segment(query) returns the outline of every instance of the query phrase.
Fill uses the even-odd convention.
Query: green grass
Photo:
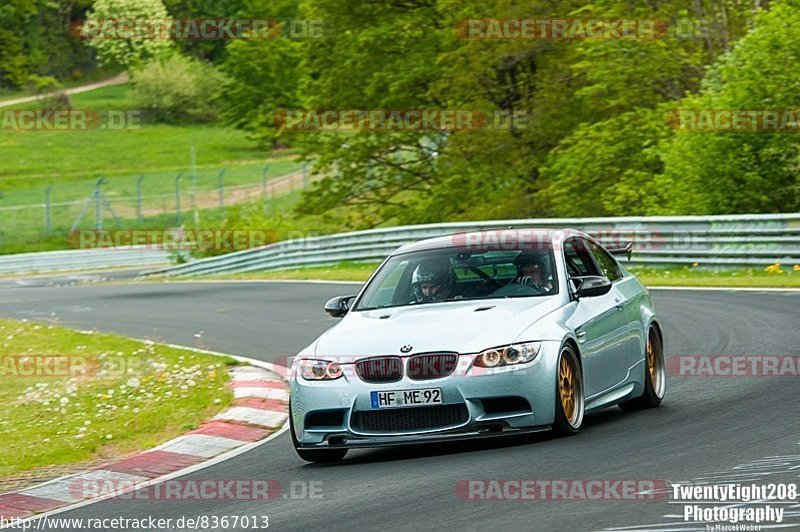
[[[741,287],[770,288],[800,288],[800,265],[784,265],[780,268],[746,268],[715,270],[699,267],[687,267],[658,269],[643,267],[628,268],[648,286],[718,287],[726,287],[737,288]]]
[[[761,268],[718,270],[689,267],[660,269],[641,267],[628,268],[647,286],[723,287],[753,287],[800,288],[800,265],[777,268],[771,267],[771,271]],[[293,280],[318,280],[365,281],[377,267],[379,263],[360,263],[344,262],[336,265],[270,272],[261,272],[215,276],[207,277],[213,279],[260,279]]]
[[[260,148],[238,130],[214,124],[168,125],[143,123],[140,129],[104,130],[48,130],[22,131],[0,130],[0,150],[4,155],[0,175],[0,253],[64,248],[66,234],[94,189],[94,184],[101,175],[107,178],[101,190],[126,228],[136,227],[135,213],[138,178],[142,176],[144,228],[174,227],[176,176],[182,172],[180,183],[181,209],[186,212],[190,209],[192,187],[196,190],[200,210],[217,205],[218,177],[222,168],[227,206],[242,200],[233,187],[260,187],[264,168],[268,162],[267,179],[273,179],[301,169],[292,152],[274,152]],[[129,99],[130,83],[103,88],[71,96],[73,109],[114,110],[130,110],[134,103]],[[45,189],[51,184],[51,235],[44,235],[44,208]],[[92,206],[79,227],[88,228],[94,225],[94,210]],[[190,146],[195,146],[196,159],[195,180],[191,179]],[[40,103],[31,103],[20,107],[38,108]],[[106,225],[110,227],[111,219],[106,211]]]
[[[46,471],[50,468],[116,458],[155,446],[195,427],[227,406],[233,397],[225,384],[228,378],[225,366],[233,364],[233,360],[150,343],[145,343],[109,334],[88,334],[48,324],[0,320],[0,341],[3,345],[0,398],[5,407],[0,414],[0,478],[24,472]],[[86,365],[58,371],[58,376],[30,375],[19,357],[38,362],[47,357],[69,357],[69,361]]]
[[[0,183],[4,192],[37,189],[36,201],[40,203],[42,188],[51,183],[56,187],[73,188],[89,187],[101,174],[109,179],[109,189],[114,189],[115,178],[120,177],[134,183],[139,174],[145,174],[144,192],[152,194],[174,190],[172,181],[177,172],[190,170],[190,146],[195,145],[197,169],[202,179],[209,178],[216,185],[217,172],[224,167],[230,168],[226,178],[226,185],[260,182],[262,168],[269,159],[276,167],[270,169],[270,176],[281,175],[300,167],[291,161],[293,153],[272,153],[256,146],[239,130],[212,124],[170,125],[143,123],[139,129],[101,130],[68,130],[0,131],[0,142],[4,155],[4,163],[0,171]],[[126,110],[134,106],[128,97],[129,83],[102,88],[72,96],[73,109]],[[237,170],[248,166],[246,179]],[[28,200],[23,196],[9,198],[7,193],[5,199]],[[131,192],[130,185],[126,184],[125,193]],[[199,187],[209,186],[203,180]],[[18,205],[24,201],[12,201]]]

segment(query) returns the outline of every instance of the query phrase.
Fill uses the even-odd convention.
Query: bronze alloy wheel
[[[559,367],[559,391],[563,410],[570,424],[574,425],[576,409],[575,405],[577,392],[577,383],[574,372],[567,357],[562,357]]]
[[[659,398],[663,398],[665,391],[665,367],[663,353],[663,347],[657,332],[654,328],[651,328],[648,335],[648,339],[646,348],[647,358],[647,369],[651,387],[655,394]]]
[[[566,434],[573,434],[579,430],[583,420],[584,412],[584,403],[582,373],[577,356],[571,346],[567,345],[563,349],[558,361],[557,376],[557,387],[558,401],[554,426],[557,431]]]
[[[620,408],[627,411],[659,406],[664,398],[666,390],[666,369],[663,344],[660,333],[655,326],[651,326],[648,331],[645,348],[644,367],[644,390],[640,396],[625,401],[619,404]]]

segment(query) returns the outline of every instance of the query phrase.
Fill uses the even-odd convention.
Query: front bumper
[[[560,344],[556,342],[543,342],[539,355],[531,363],[489,372],[480,368],[472,368],[473,355],[463,355],[456,371],[448,377],[419,381],[404,376],[400,381],[389,384],[375,384],[362,381],[351,368],[345,368],[345,376],[334,381],[307,381],[295,374],[291,382],[291,412],[294,434],[298,447],[308,449],[331,448],[361,448],[486,438],[544,430],[553,423],[555,400],[555,373]],[[397,411],[405,408],[372,409],[369,392],[411,390],[425,388],[441,388],[444,407],[459,407],[463,414],[440,425],[422,428],[406,429],[396,424],[389,430],[368,430],[358,420],[366,413]],[[438,408],[434,406],[420,406],[412,409]]]

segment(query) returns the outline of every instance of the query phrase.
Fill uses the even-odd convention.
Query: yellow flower
[[[699,265],[699,263],[697,262],[695,262],[691,265],[694,267],[698,267]]]
[[[793,271],[797,271],[800,272],[800,264],[796,264],[795,266],[794,264]]]
[[[785,273],[781,268],[781,264],[780,263],[776,263],[766,267],[764,271],[768,273],[782,274]]]

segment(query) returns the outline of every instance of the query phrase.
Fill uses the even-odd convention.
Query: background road
[[[664,500],[641,502],[503,502],[459,500],[453,489],[461,479],[658,479],[676,482],[702,478],[752,480],[759,482],[799,482],[798,378],[691,378],[669,377],[667,399],[660,409],[629,414],[613,408],[588,417],[581,435],[560,440],[545,433],[523,438],[408,448],[352,451],[341,465],[308,465],[296,458],[287,434],[250,452],[186,477],[198,479],[277,479],[288,492],[292,482],[321,481],[323,498],[315,501],[284,498],[268,502],[103,502],[60,514],[56,517],[163,517],[267,514],[275,529],[429,529],[594,530],[640,526],[645,530],[688,530],[679,517],[683,507]],[[355,292],[357,286],[295,283],[157,283],[68,286],[49,286],[42,282],[24,285],[8,280],[0,285],[0,315],[17,319],[58,320],[62,325],[105,331],[239,354],[268,361],[296,352],[337,321],[324,316],[321,306],[329,296]],[[800,354],[800,293],[654,291],[654,299],[663,321],[667,354]],[[786,506],[787,520],[800,530],[800,505]],[[732,467],[751,462],[749,468],[729,471]],[[756,462],[769,456],[782,458]]]

